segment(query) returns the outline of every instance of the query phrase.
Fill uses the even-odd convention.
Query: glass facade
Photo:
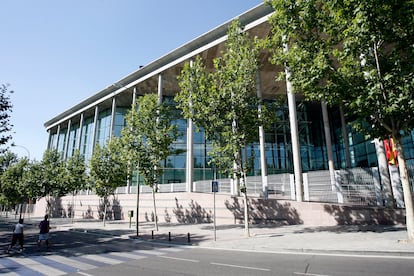
[[[74,124],[73,126],[72,124],[69,132],[68,143],[67,147],[66,158],[71,158],[69,157],[73,156],[74,152],[76,149],[76,145],[79,134],[79,124]]]
[[[84,120],[82,126],[80,144],[80,153],[83,155],[85,160],[88,161],[90,158],[92,154],[93,147],[93,143],[94,139],[93,140],[94,128],[94,117],[89,117]]]

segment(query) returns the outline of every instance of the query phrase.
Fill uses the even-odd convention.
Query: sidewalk
[[[214,231],[213,224],[159,224],[159,231],[153,231],[154,227],[153,223],[142,223],[139,227],[139,238],[144,240],[174,244],[189,245],[210,248],[237,250],[250,250],[264,252],[305,252],[312,253],[381,255],[394,256],[409,256],[414,257],[414,243],[406,243],[407,235],[405,227],[401,226],[345,226],[323,227],[312,227],[300,225],[283,226],[261,225],[250,225],[250,237],[246,237],[244,225],[217,225],[216,230],[216,241],[214,241]],[[79,231],[119,236],[123,238],[137,238],[135,223],[122,222],[108,221],[105,227],[101,221],[81,221],[57,225],[57,230]],[[52,227],[55,223],[52,218]]]

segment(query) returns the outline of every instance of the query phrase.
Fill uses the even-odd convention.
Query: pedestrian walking
[[[14,226],[13,234],[12,236],[12,240],[8,248],[7,252],[9,253],[9,252],[14,246],[17,242],[18,240],[20,247],[20,252],[24,251],[23,250],[24,240],[24,230],[23,219],[19,219],[18,223]]]
[[[39,235],[37,243],[38,245],[38,249],[40,252],[42,240],[43,241],[44,241],[47,247],[48,250],[50,246],[49,239],[49,234],[50,226],[48,218],[48,215],[45,215],[44,220],[42,220],[39,224]]]

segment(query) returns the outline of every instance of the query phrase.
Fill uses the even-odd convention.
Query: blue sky
[[[160,0],[156,1],[142,0],[0,0],[0,32],[1,36],[0,51],[0,84],[8,83],[14,92],[10,97],[13,105],[12,120],[14,126],[13,142],[23,147],[15,147],[10,149],[21,157],[27,156],[27,149],[31,159],[41,160],[47,145],[48,136],[43,124],[50,119],[138,69],[140,65],[145,65],[217,26],[262,3],[262,0],[211,0],[207,1],[195,0]]]

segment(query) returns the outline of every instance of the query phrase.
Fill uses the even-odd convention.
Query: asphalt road
[[[238,275],[306,275],[311,276],[336,275],[356,275],[360,276],[369,275],[413,275],[414,267],[414,257],[404,257],[370,256],[366,255],[352,256],[324,254],[278,253],[264,253],[253,251],[218,250],[188,246],[175,246],[132,239],[124,239],[116,236],[124,233],[96,229],[85,232],[80,229],[76,231],[52,231],[51,238],[53,245],[49,251],[43,250],[38,253],[36,245],[37,230],[36,225],[26,225],[26,248],[23,253],[13,252],[7,255],[5,251],[10,240],[10,231],[11,225],[0,223],[0,241],[2,250],[0,254],[0,274],[9,275],[75,275],[92,276],[120,275],[124,276],[149,275]]]

